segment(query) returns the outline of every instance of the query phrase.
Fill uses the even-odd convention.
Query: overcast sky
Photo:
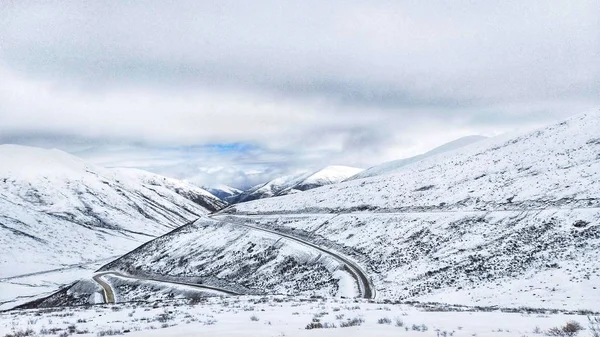
[[[414,155],[462,136],[477,134],[490,136],[513,130],[539,126],[582,112],[600,108],[600,8],[597,1],[287,1],[48,1],[0,0],[0,142],[61,148],[103,165],[138,167],[208,185],[219,183],[246,186],[277,175],[334,164],[366,167],[388,160]]]

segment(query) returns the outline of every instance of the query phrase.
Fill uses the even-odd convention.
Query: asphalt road
[[[140,281],[149,281],[162,283],[174,285],[182,285],[197,288],[202,290],[206,290],[231,296],[236,296],[243,295],[226,289],[204,285],[189,283],[172,281],[168,281],[155,279],[150,278],[127,275],[117,272],[107,271],[93,276],[94,281],[95,281],[103,288],[104,292],[104,299],[105,303],[116,303],[115,299],[114,292],[110,285],[100,278],[105,275],[111,275],[123,278]]]
[[[256,230],[274,234],[291,240],[319,251],[325,254],[329,255],[342,264],[345,271],[349,272],[356,281],[361,297],[368,299],[374,299],[376,296],[376,291],[372,283],[363,269],[353,261],[335,252],[323,247],[321,247],[305,240],[285,233],[281,233],[276,231],[243,223],[230,222],[226,222],[242,226]],[[213,217],[213,219],[223,222],[225,221],[220,220]]]

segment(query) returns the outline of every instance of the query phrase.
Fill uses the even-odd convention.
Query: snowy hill
[[[329,166],[315,172],[309,173],[303,173],[281,177],[275,179],[263,184],[255,186],[233,198],[230,198],[231,203],[236,203],[290,194],[340,182],[362,171],[362,169],[344,166]]]
[[[13,145],[0,145],[0,244],[2,251],[0,258],[0,279],[28,273],[32,273],[105,258],[124,253],[145,242],[212,211],[222,208],[224,203],[203,189],[171,179],[143,171],[128,169],[105,169],[88,164],[76,157],[57,150],[49,150]]]
[[[226,211],[239,220],[251,221],[265,227],[302,233],[353,256],[364,265],[375,279],[379,297],[446,302],[451,303],[597,309],[600,298],[596,285],[600,282],[600,194],[600,114],[591,112],[527,134],[492,138],[452,152],[439,154],[405,167],[391,174],[346,182],[298,194],[238,204]]]
[[[474,135],[460,138],[440,146],[423,154],[412,157],[384,163],[367,169],[347,179],[348,181],[350,180],[366,178],[379,175],[387,174],[395,171],[405,166],[419,161],[442,153],[452,151],[471,144],[478,142],[487,138],[488,137]]]
[[[230,186],[224,185],[216,185],[218,186],[210,187],[204,187],[205,191],[206,190],[217,197],[222,200],[227,201],[227,199],[234,197],[242,193],[243,191]]]
[[[458,150],[433,156],[388,174],[326,186],[300,193],[237,204],[209,217],[204,217],[142,246],[105,266],[101,270],[120,272],[138,277],[207,285],[243,294],[291,294],[375,298],[379,300],[434,302],[476,306],[527,307],[573,310],[600,310],[600,265],[600,137],[600,114],[585,114],[546,128],[518,136],[509,135],[486,140]],[[118,287],[118,280],[108,280],[114,283],[120,298],[133,299],[145,296],[143,285]],[[88,298],[91,293],[83,293],[80,298]]]

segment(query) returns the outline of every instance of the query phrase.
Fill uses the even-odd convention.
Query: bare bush
[[[384,317],[385,318],[381,318],[376,322],[379,324],[383,324],[381,325],[385,324],[388,325],[392,323],[392,320],[390,318]]]
[[[99,337],[110,336],[119,335],[123,335],[123,333],[119,330],[114,329],[110,329],[108,330],[104,330],[97,333],[97,336]]]
[[[594,317],[588,316],[589,325],[589,329],[592,337],[600,337],[600,317]]]
[[[544,335],[551,336],[562,337],[566,337],[577,336],[578,332],[584,329],[582,325],[575,321],[568,321],[565,326],[559,327],[554,327],[546,331]]]
[[[359,317],[356,317],[352,319],[349,319],[345,322],[341,322],[339,326],[343,328],[348,327],[358,326],[362,325],[363,322],[364,324],[364,319],[363,319]]]
[[[35,334],[33,330],[28,328],[29,329],[24,330],[14,331],[11,335],[11,333],[5,335],[5,337],[21,337],[32,336]]]

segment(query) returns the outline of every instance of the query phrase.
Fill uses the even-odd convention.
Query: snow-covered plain
[[[28,310],[17,310],[0,314],[0,335],[10,335],[29,330],[35,334],[98,336],[125,334],[132,336],[250,336],[274,337],[287,336],[448,336],[460,337],[475,336],[481,337],[492,336],[538,336],[553,327],[563,326],[570,321],[575,321],[585,328],[589,325],[587,317],[577,313],[517,310],[511,313],[494,310],[489,312],[475,311],[471,308],[422,308],[401,304],[368,303],[356,300],[282,297],[262,297],[204,298],[196,306],[180,301],[149,303],[129,303],[118,305],[101,305],[81,307]],[[590,330],[581,332],[578,336],[587,336]],[[309,325],[318,328],[308,329]]]
[[[30,296],[39,289],[42,294],[58,284],[66,284],[88,274],[81,268],[72,268],[69,274],[76,278],[70,279],[63,273],[45,273],[33,278],[16,278],[16,276],[67,268],[74,265],[85,264],[123,254],[145,242],[193,220],[202,215],[223,207],[224,203],[203,189],[175,180],[142,171],[129,169],[106,169],[91,165],[65,152],[12,145],[0,145],[0,290],[0,302],[23,295]],[[38,287],[41,281],[50,287]],[[74,276],[79,271],[83,271],[79,277]]]

